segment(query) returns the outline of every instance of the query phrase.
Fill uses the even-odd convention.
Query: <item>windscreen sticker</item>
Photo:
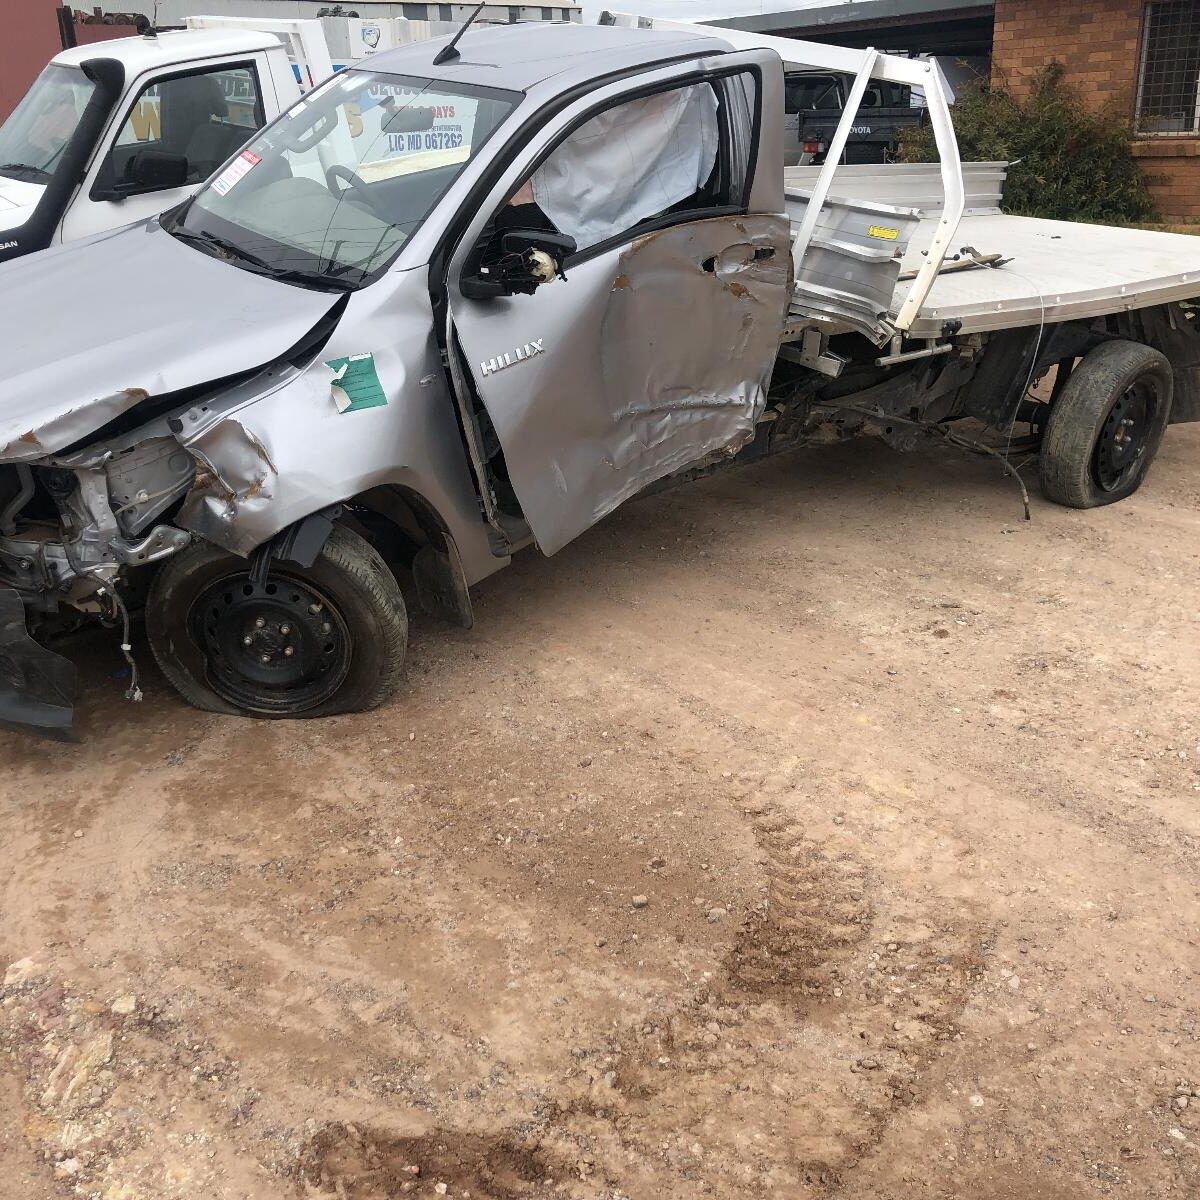
[[[363,353],[326,361],[325,365],[335,373],[330,385],[333,399],[339,413],[344,413],[385,406],[387,399],[379,380],[372,353]]]
[[[261,162],[261,157],[248,150],[243,150],[241,154],[235,159],[225,169],[212,183],[212,188],[219,195],[223,196],[255,166]]]

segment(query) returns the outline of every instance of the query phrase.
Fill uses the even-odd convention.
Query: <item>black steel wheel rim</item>
[[[1105,491],[1113,491],[1123,486],[1137,470],[1149,443],[1157,406],[1157,396],[1152,384],[1145,381],[1134,381],[1114,402],[1107,413],[1099,434],[1093,455],[1092,470],[1096,484]]]
[[[264,583],[253,581],[247,571],[226,576],[203,590],[191,612],[191,630],[206,659],[209,686],[225,700],[244,710],[269,715],[295,715],[312,709],[331,699],[345,680],[352,662],[353,644],[349,629],[337,606],[309,582],[273,572]]]

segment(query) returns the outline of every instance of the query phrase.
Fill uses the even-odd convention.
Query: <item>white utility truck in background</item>
[[[333,69],[319,20],[256,20],[193,18],[186,30],[156,32],[62,51],[51,60],[0,129],[0,262],[127,224],[165,210],[183,201],[261,128],[300,100],[301,93],[330,75]]]

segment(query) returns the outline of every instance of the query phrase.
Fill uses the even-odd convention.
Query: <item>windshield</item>
[[[351,70],[334,77],[270,126],[208,183],[169,230],[181,238],[210,246],[244,267],[321,285],[356,287],[375,277],[391,261],[520,97],[511,93],[376,72]]]
[[[51,178],[94,90],[94,84],[77,68],[51,64],[42,71],[19,104],[0,128],[0,175],[37,183],[45,183]]]

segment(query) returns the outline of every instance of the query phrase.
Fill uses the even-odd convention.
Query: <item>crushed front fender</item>
[[[76,668],[69,661],[38,644],[27,632],[23,602],[15,589],[0,584],[0,727],[33,733],[57,740],[73,740],[73,711],[77,688]]]

